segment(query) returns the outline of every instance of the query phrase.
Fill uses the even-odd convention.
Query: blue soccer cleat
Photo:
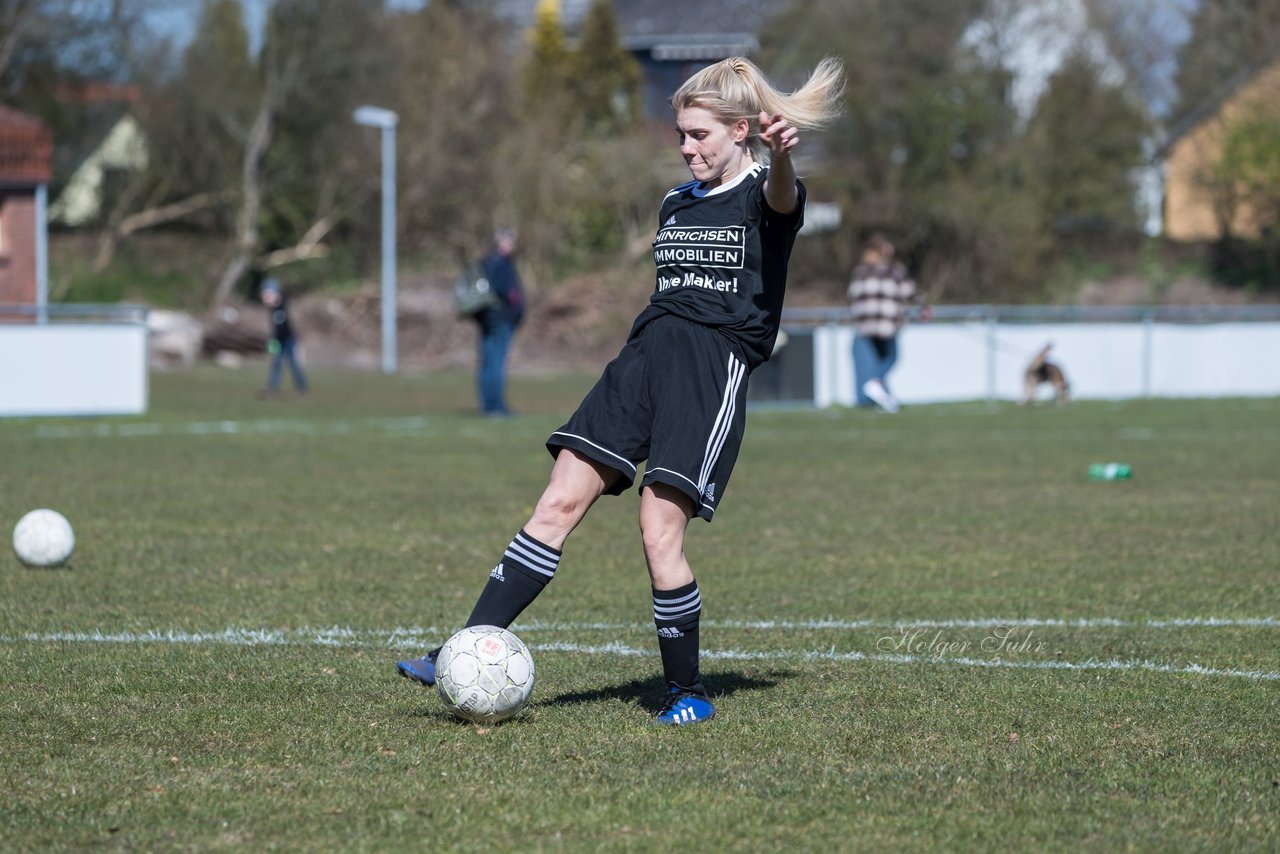
[[[441,648],[437,647],[420,658],[397,662],[397,670],[404,677],[417,682],[425,686],[433,686],[436,681],[436,661]]]
[[[715,709],[706,693],[672,684],[663,707],[656,717],[655,722],[662,725],[681,726],[702,722],[715,717]]]

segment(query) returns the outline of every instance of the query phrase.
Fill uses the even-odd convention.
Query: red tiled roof
[[[62,103],[84,105],[90,104],[124,102],[137,108],[141,95],[139,87],[133,84],[121,84],[99,81],[81,81],[73,83],[61,83],[56,88],[57,99]]]
[[[0,127],[10,127],[43,128],[43,123],[35,117],[0,104]]]
[[[28,184],[47,183],[51,177],[52,136],[47,127],[37,118],[0,104],[0,184]]]

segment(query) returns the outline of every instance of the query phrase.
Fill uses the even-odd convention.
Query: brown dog
[[[1053,387],[1057,402],[1062,405],[1069,401],[1070,387],[1065,375],[1060,366],[1047,359],[1052,346],[1051,342],[1042,348],[1027,367],[1024,376],[1024,384],[1023,405],[1034,402],[1036,392],[1040,385],[1048,383]]]

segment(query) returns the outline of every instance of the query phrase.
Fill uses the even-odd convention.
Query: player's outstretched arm
[[[764,187],[765,200],[773,210],[782,214],[794,213],[798,205],[798,190],[796,184],[796,175],[790,154],[799,140],[798,130],[781,115],[776,113],[771,116],[763,110],[759,116],[761,130],[760,138],[768,147],[770,154],[770,171]]]

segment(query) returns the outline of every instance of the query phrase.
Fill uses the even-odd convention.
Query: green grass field
[[[526,520],[550,466],[541,442],[575,404],[591,377],[515,381],[516,420],[492,423],[472,416],[470,376],[317,375],[312,397],[253,400],[259,371],[154,375],[151,412],[143,418],[0,420],[0,520],[10,527],[34,506],[57,507],[74,522],[79,543],[69,567],[42,571],[0,561],[0,764],[0,850],[869,850],[1276,850],[1280,827],[1280,400],[1082,402],[1065,409],[976,404],[910,408],[893,417],[858,411],[752,411],[744,450],[715,524],[692,523],[687,547],[704,595],[704,670],[720,715],[707,725],[671,731],[649,723],[662,687],[633,494],[602,501],[570,542],[556,580],[514,628],[533,648],[539,679],[531,706],[511,723],[484,728],[452,721],[433,694],[395,676],[394,659],[438,643],[461,622],[513,532]],[[1116,459],[1134,466],[1133,482],[1090,483],[1087,465]]]

